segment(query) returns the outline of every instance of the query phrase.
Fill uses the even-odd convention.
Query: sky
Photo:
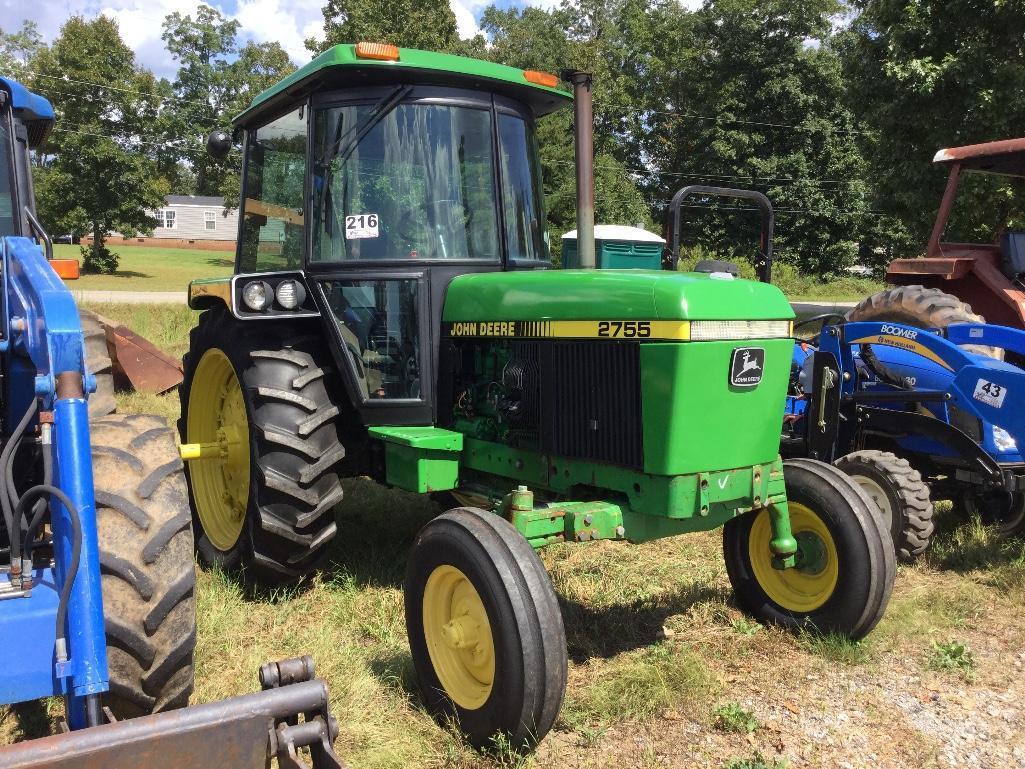
[[[55,37],[65,20],[76,13],[90,18],[102,13],[118,20],[123,40],[134,49],[138,63],[160,76],[173,78],[176,68],[161,40],[161,25],[165,16],[175,11],[193,15],[199,0],[0,0],[0,28],[10,32],[20,29],[23,19],[32,18],[47,42]],[[277,40],[298,65],[306,63],[312,57],[303,44],[306,38],[320,36],[322,32],[321,0],[209,0],[225,17],[237,19],[241,25],[240,43],[250,39],[260,42]],[[450,0],[461,37],[471,37],[478,29],[479,16],[489,4],[488,0]],[[558,6],[558,0],[516,0],[517,5]],[[497,5],[507,7],[513,0],[498,0]],[[699,1],[685,0],[684,5],[700,5]]]

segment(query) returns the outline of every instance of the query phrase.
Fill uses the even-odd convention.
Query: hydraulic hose
[[[33,506],[31,519],[26,530],[25,538],[22,548],[22,554],[23,562],[27,562],[27,569],[31,571],[33,560],[32,553],[36,534],[48,508],[47,501],[43,495]],[[43,476],[42,485],[48,486],[52,485],[53,469],[53,463],[51,450],[52,446],[50,438],[51,428],[49,424],[42,424]]]
[[[18,502],[17,493],[13,478],[13,461],[22,437],[37,408],[37,401],[33,398],[27,410],[11,434],[7,443],[0,453],[0,506],[3,510],[4,519],[10,541],[11,567],[20,569],[21,539],[21,516],[16,517],[12,509]]]
[[[860,357],[867,367],[880,381],[900,389],[909,389],[907,383],[902,377],[891,370],[878,359],[870,344],[864,344],[860,346]]]
[[[67,662],[67,646],[64,628],[70,594],[79,566],[82,544],[82,530],[79,512],[65,493],[57,487],[47,484],[40,484],[29,489],[22,495],[14,511],[15,515],[20,520],[31,501],[40,496],[49,495],[58,499],[68,511],[73,530],[71,559],[61,588],[56,616],[56,641],[55,645],[56,655],[59,662]],[[37,525],[42,519],[42,515],[33,517],[33,524]],[[34,539],[35,531],[31,525],[28,534]]]

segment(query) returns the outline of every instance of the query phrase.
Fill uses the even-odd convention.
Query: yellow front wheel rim
[[[219,443],[221,456],[190,461],[190,477],[197,514],[207,538],[219,551],[226,552],[235,546],[242,532],[249,498],[250,476],[250,450],[248,420],[243,392],[231,362],[221,349],[211,348],[204,353],[196,368],[190,387],[187,420],[187,440],[194,443]]]
[[[825,522],[807,506],[792,501],[788,504],[791,528],[799,547],[798,566],[781,570],[773,567],[773,554],[770,547],[772,533],[769,512],[764,509],[759,512],[752,524],[748,543],[750,563],[756,579],[768,598],[783,609],[796,613],[809,613],[821,607],[832,595],[837,585],[839,568],[836,544]]]
[[[445,692],[457,705],[467,710],[477,710],[490,698],[495,676],[495,650],[490,623],[485,608],[477,591],[463,572],[452,565],[440,565],[433,570],[426,583],[423,596],[423,624],[426,643],[433,668]]]

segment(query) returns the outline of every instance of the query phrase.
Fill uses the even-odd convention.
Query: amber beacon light
[[[397,46],[384,43],[360,42],[356,44],[355,52],[356,56],[360,58],[388,61],[399,61],[399,50]]]
[[[532,70],[526,70],[523,77],[529,82],[551,88],[557,87],[559,80],[556,75],[544,72]]]

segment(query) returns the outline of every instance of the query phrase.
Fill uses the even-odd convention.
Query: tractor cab
[[[242,276],[232,286],[232,307],[238,318],[284,319],[315,315],[330,318],[337,348],[347,351],[343,365],[357,409],[368,419],[413,424],[433,421],[433,381],[444,294],[452,277],[471,272],[544,269],[551,265],[535,133],[535,119],[572,101],[553,75],[436,53],[364,43],[334,47],[256,99],[235,121],[235,131],[245,144],[237,271]],[[193,307],[206,307],[208,284],[193,284]],[[316,290],[289,270],[300,271]]]
[[[35,217],[34,198],[28,153],[43,143],[53,128],[55,116],[52,106],[45,98],[31,92],[18,82],[8,78],[0,77],[0,238],[12,235],[41,236],[42,229]]]

